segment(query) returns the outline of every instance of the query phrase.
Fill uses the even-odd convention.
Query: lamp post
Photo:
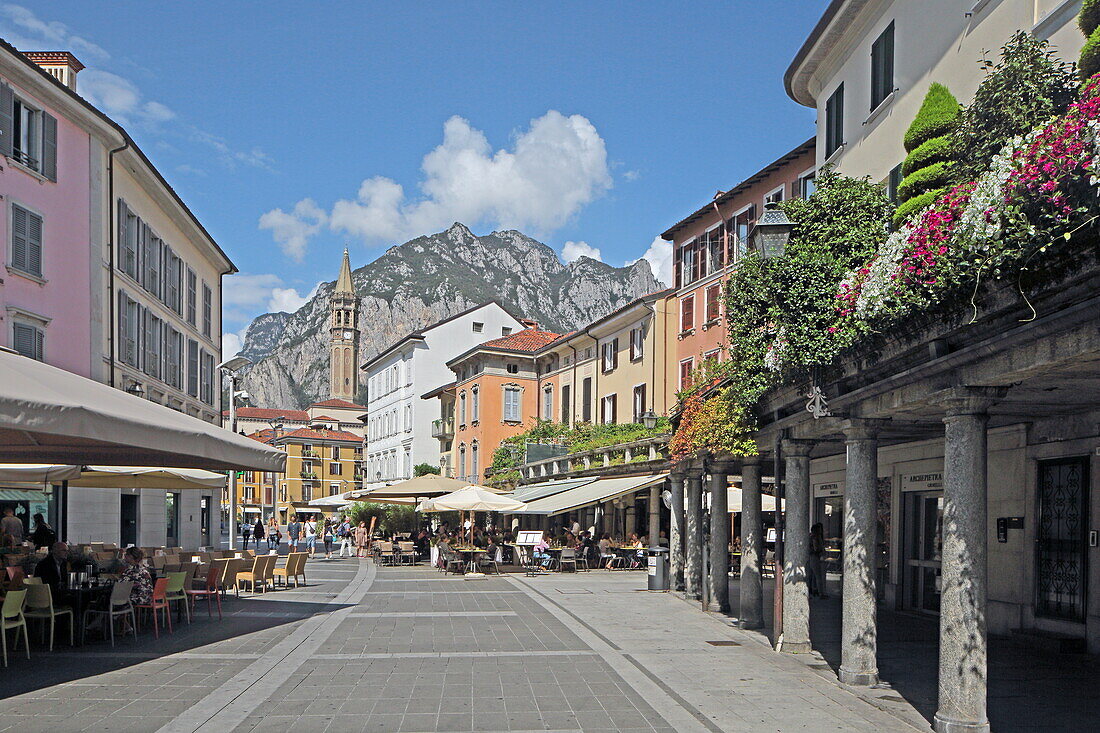
[[[754,225],[749,234],[750,245],[757,254],[765,259],[775,259],[784,255],[793,225],[787,216],[778,206],[777,202],[770,202],[765,205],[764,212]]]
[[[236,414],[237,384],[237,371],[242,368],[252,363],[245,357],[237,356],[220,364],[218,368],[228,380],[229,386],[229,428],[233,433],[237,432]],[[236,470],[231,470],[229,474],[229,507],[230,521],[229,550],[236,550],[237,520]]]
[[[648,430],[655,429],[659,417],[654,413],[652,409],[647,409],[640,417],[643,427]]]

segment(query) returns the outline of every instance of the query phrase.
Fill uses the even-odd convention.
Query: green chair
[[[50,587],[42,583],[26,585],[27,595],[24,614],[26,619],[41,619],[49,622],[49,650],[53,651],[56,622],[56,618],[67,615],[70,634],[70,646],[74,646],[74,614],[72,609],[68,607],[54,607]],[[43,627],[43,636],[45,636],[45,627]]]
[[[9,590],[5,596],[0,611],[0,646],[2,650],[4,666],[8,667],[7,656],[7,637],[6,632],[10,629],[17,629],[22,628],[27,659],[30,659],[27,626],[23,611],[27,593],[27,590]],[[18,630],[15,637],[16,647],[18,643]]]
[[[165,598],[169,605],[176,602],[181,603],[183,611],[188,623],[191,624],[190,611],[187,596],[185,591],[188,580],[194,568],[191,568],[190,572],[185,570],[177,572],[170,572],[166,574],[167,584],[165,594]],[[177,619],[179,612],[177,609]]]

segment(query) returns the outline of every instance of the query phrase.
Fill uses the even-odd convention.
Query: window
[[[705,291],[705,315],[707,323],[717,323],[720,313],[720,303],[721,283],[715,283],[707,287]]]
[[[695,280],[695,267],[696,263],[695,258],[694,240],[681,247],[681,284],[685,285]]]
[[[340,446],[332,446],[331,451],[331,457],[334,462],[340,460]]]
[[[200,399],[208,405],[213,405],[214,401],[213,376],[215,363],[213,354],[204,351],[202,352],[201,375],[201,388]]]
[[[466,448],[465,444],[460,444],[459,451],[459,474],[458,478],[463,481],[466,477]]]
[[[778,204],[784,200],[785,186],[781,186],[764,196],[764,205],[772,203]]]
[[[506,386],[504,389],[503,420],[506,422],[521,422],[520,405],[521,388],[517,386]]]
[[[139,243],[141,222],[124,201],[119,200],[118,204],[119,228],[118,238],[119,260],[117,267],[136,281],[139,277],[138,261],[139,257]]]
[[[885,192],[888,199],[893,203],[897,203],[897,196],[898,188],[902,179],[902,165],[900,164],[892,169],[888,175],[885,185]]]
[[[543,388],[543,407],[541,419],[551,421],[553,420],[553,408],[554,404],[553,395],[553,387],[548,385]]]
[[[474,481],[478,481],[480,476],[479,471],[479,448],[478,444],[475,440],[471,445],[471,479]]]
[[[53,181],[57,180],[57,123],[56,118],[15,96],[13,88],[6,84],[0,84],[0,154],[10,157],[27,167]]]
[[[480,406],[480,390],[478,385],[474,385],[471,389],[472,403],[472,418],[473,422],[479,422]]]
[[[718,349],[714,349],[703,354],[703,360],[711,360],[718,361],[720,357],[720,352]]]
[[[634,387],[632,397],[633,421],[637,423],[641,422],[641,416],[646,412],[646,385],[642,384]]]
[[[163,264],[163,281],[161,289],[162,297],[162,302],[178,315],[182,312],[181,303],[181,280],[182,262],[178,255],[167,245],[163,244],[163,254],[162,258]]]
[[[329,486],[329,496],[335,496],[340,493],[340,484],[336,483],[331,483]]]
[[[679,375],[680,391],[692,388],[692,373],[694,366],[694,358],[690,358],[680,362],[680,373]]]
[[[506,365],[506,369],[507,373],[512,374],[518,374],[519,370],[519,365],[515,363],[510,363]]]
[[[38,277],[42,277],[42,247],[43,221],[42,217],[14,203],[11,208],[11,249],[9,263],[12,268]]]
[[[563,385],[561,389],[561,423],[568,426],[571,422],[572,418],[571,401],[570,403],[571,391],[571,385]]]
[[[694,328],[694,295],[690,295],[682,299],[680,305],[681,305],[680,324],[682,333],[690,331]]]
[[[484,328],[484,322],[472,322],[472,331],[475,333],[479,333],[483,332]]]
[[[644,352],[644,325],[630,330],[630,355],[631,361],[637,361],[643,358]]]
[[[871,50],[871,99],[870,110],[875,110],[894,90],[894,24],[892,21],[878,38],[873,42]]]
[[[330,463],[330,475],[341,475],[342,465],[339,463]]]
[[[146,290],[156,297],[161,298],[162,274],[162,267],[161,260],[163,253],[163,246],[161,241],[150,228],[144,227],[144,236],[142,240],[143,284]]]
[[[163,332],[164,322],[148,310],[143,310],[143,320],[144,372],[157,379],[163,378],[161,370],[163,354]]]
[[[118,358],[123,363],[135,367],[140,367],[141,354],[139,348],[142,331],[142,316],[143,310],[137,302],[129,298],[125,291],[120,290],[118,294],[118,324],[117,328],[118,346]]]
[[[187,367],[187,394],[193,397],[197,397],[199,393],[199,350],[197,341],[188,338],[187,344],[188,348],[187,359],[188,362]]]
[[[605,424],[612,424],[616,422],[617,395],[613,394],[602,397],[601,404],[601,422]]]
[[[844,91],[844,86],[842,82],[826,102],[825,127],[825,143],[824,158],[828,159],[844,144],[843,135]]]
[[[729,220],[728,224],[735,243],[734,251],[732,254],[733,259],[738,259],[748,251],[748,235],[752,225],[756,218],[756,213],[755,204],[750,206],[738,213]]]
[[[182,334],[166,324],[164,328],[165,343],[163,351],[164,355],[164,380],[168,385],[178,389],[182,388],[182,357],[183,347]]]
[[[405,432],[410,432],[413,430],[412,407],[411,405],[405,405],[404,424],[404,428]],[[476,414],[476,408],[475,411]]]
[[[459,393],[459,423],[461,426],[465,426],[467,422],[467,395],[465,391]]]
[[[209,338],[211,336],[212,306],[212,292],[209,286],[203,283],[202,290],[202,331],[203,335]]]
[[[195,272],[188,266],[186,273],[186,318],[188,323],[196,326],[197,278]]]
[[[502,333],[502,337],[505,337],[511,335],[512,331],[512,327],[502,327],[501,331]]]
[[[593,394],[592,392],[593,386],[591,377],[585,377],[582,382],[582,420],[585,422],[591,422],[592,418],[592,400]]]
[[[804,199],[808,198],[813,194],[816,189],[816,172],[811,170],[798,178],[798,196]]]
[[[606,373],[613,371],[617,366],[618,348],[618,339],[616,338],[601,345],[602,367],[603,372]]]
[[[40,361],[44,361],[44,331],[36,326],[16,321],[13,325],[13,337],[12,342],[14,350],[24,356]]]

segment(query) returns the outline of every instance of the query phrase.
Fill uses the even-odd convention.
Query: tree
[[[1100,71],[1100,0],[1084,0],[1078,16],[1078,26],[1087,38],[1079,57],[1079,75],[1082,80],[1087,80],[1095,74]]]
[[[430,474],[437,475],[441,475],[441,470],[439,467],[426,463],[422,463],[414,466],[413,471],[414,477],[418,477]]]
[[[973,181],[988,168],[993,157],[1016,136],[1025,134],[1042,125],[1052,117],[1064,113],[1076,95],[1072,65],[1058,60],[1046,42],[1020,30],[1003,46],[997,64],[987,59],[980,64],[988,74],[976,90],[973,101],[960,117],[956,148],[959,152],[959,162],[954,182]]]
[[[955,130],[961,109],[957,100],[946,87],[938,83],[932,83],[921,107],[905,135],[904,142],[908,155],[902,166],[903,179],[897,189],[898,206],[894,216],[894,225],[898,226],[915,213],[925,207],[941,193],[952,178],[952,167],[955,156],[952,135]]]

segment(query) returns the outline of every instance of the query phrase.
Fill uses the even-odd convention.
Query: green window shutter
[[[57,178],[57,122],[56,118],[42,111],[42,131],[43,135],[42,146],[42,174],[50,180],[56,182]]]
[[[0,83],[0,155],[11,157],[13,153],[14,129],[14,93],[12,87],[6,84]]]
[[[27,212],[27,262],[26,271],[38,276],[42,276],[42,247],[43,225],[42,216]]]
[[[11,261],[12,267],[22,271],[27,271],[28,265],[28,224],[29,212],[18,205],[12,205],[12,228]]]
[[[24,356],[41,361],[43,357],[43,349],[44,335],[40,329],[20,323],[15,323],[13,328],[14,346],[15,351]]]

